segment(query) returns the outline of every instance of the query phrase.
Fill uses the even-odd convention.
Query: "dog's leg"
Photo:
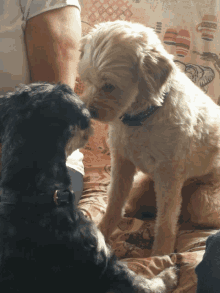
[[[131,188],[134,175],[136,169],[134,165],[131,161],[124,158],[115,152],[111,154],[112,158],[111,162],[112,166],[111,173],[111,182],[108,191],[108,204],[106,212],[102,220],[99,225],[99,228],[103,233],[106,239],[108,239],[118,223],[119,223],[122,217],[122,213],[126,198],[129,194]]]
[[[170,168],[170,169],[162,167],[155,172],[155,186],[157,205],[157,213],[155,231],[155,238],[152,251],[152,255],[163,255],[173,253],[176,239],[178,220],[180,214],[181,208],[182,199],[181,192],[184,182],[182,176],[177,176],[178,172],[175,168]]]
[[[156,207],[156,198],[154,188],[154,183],[148,174],[145,174],[139,171],[134,177],[133,185],[126,203],[124,210],[124,215],[130,217],[134,217],[138,215],[141,211],[143,209],[145,213],[154,211],[155,213]]]

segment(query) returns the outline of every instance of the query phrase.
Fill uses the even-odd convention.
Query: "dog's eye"
[[[105,84],[102,88],[103,91],[106,92],[110,93],[116,88],[111,84]]]

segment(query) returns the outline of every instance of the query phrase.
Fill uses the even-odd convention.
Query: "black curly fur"
[[[30,86],[25,86],[19,89],[13,94],[10,93],[0,106],[0,127],[1,138],[3,142],[2,153],[2,163],[3,167],[1,184],[3,188],[9,188],[13,186],[13,191],[26,192],[37,192],[50,190],[56,183],[58,188],[63,188],[63,186],[69,186],[70,182],[65,165],[65,147],[67,142],[71,136],[71,127],[79,126],[82,129],[89,127],[90,116],[84,105],[68,86],[64,85],[60,85],[48,86],[48,84],[34,84]]]
[[[41,293],[51,292],[56,293],[77,291],[86,293],[92,291],[98,293],[113,292],[117,293],[166,292],[169,288],[162,290],[152,285],[151,281],[138,276],[133,272],[122,262],[117,259],[106,244],[102,235],[93,222],[87,219],[74,204],[58,206],[51,204],[28,204],[22,203],[22,196],[32,196],[44,191],[45,196],[51,197],[55,190],[60,188],[69,189],[70,181],[65,162],[65,146],[71,135],[71,128],[77,126],[81,129],[90,128],[90,116],[84,105],[68,86],[62,85],[54,85],[38,83],[19,88],[16,92],[0,99],[0,130],[2,146],[2,172],[1,185],[4,197],[12,196],[16,200],[10,204],[1,203],[0,208],[0,246],[1,250],[0,269],[0,287],[3,292]]]

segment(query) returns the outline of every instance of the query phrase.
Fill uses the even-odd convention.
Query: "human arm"
[[[74,89],[77,67],[79,56],[79,44],[81,37],[81,27],[80,12],[78,8],[74,6],[67,6],[65,7],[51,10],[40,14],[29,19],[27,22],[25,30],[25,39],[27,54],[31,77],[31,82],[41,81],[66,83]]]

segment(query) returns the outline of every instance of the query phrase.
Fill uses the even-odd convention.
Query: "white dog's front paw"
[[[175,288],[176,287],[178,282],[178,278],[179,270],[175,266],[166,269],[160,273],[157,277],[160,277],[164,281],[166,288],[166,290],[170,290]]]

